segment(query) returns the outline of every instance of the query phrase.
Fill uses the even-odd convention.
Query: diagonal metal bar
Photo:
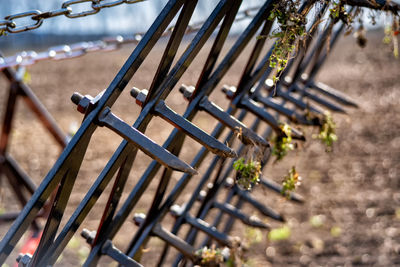
[[[32,220],[40,208],[38,203],[43,203],[55,188],[62,177],[62,169],[65,168],[78,149],[84,152],[85,146],[81,150],[80,146],[89,140],[96,127],[93,123],[96,117],[104,107],[112,105],[142,62],[144,58],[150,51],[156,42],[161,36],[163,31],[175,15],[179,8],[182,1],[178,0],[171,0],[166,6],[147,33],[143,38],[111,84],[100,100],[95,110],[89,114],[78,131],[74,136],[52,169],[34,194],[0,244],[0,263],[3,263]]]
[[[160,116],[165,119],[177,128],[193,138],[212,152],[223,157],[237,157],[236,153],[230,148],[225,145],[199,128],[195,125],[178,114],[167,106],[165,102],[161,100],[157,104],[155,108],[155,112]]]
[[[281,187],[283,186],[277,183],[272,180],[268,179],[264,177],[260,177],[260,184],[274,191],[279,194],[281,194],[283,188]],[[289,199],[296,202],[300,203],[304,203],[304,198],[298,194],[293,192],[291,192],[289,196]]]
[[[140,264],[129,257],[127,257],[124,253],[114,246],[110,240],[106,241],[102,249],[102,253],[106,255],[107,255],[115,260],[120,264],[123,266],[130,267],[142,267],[144,266]]]
[[[206,222],[187,213],[188,214],[182,215],[184,216],[184,220],[193,227],[203,232],[213,239],[220,243],[221,244],[230,247],[232,247],[232,237],[229,236],[223,233],[218,231],[215,227],[211,226]],[[179,205],[175,205],[171,207],[171,211],[176,214],[174,215],[176,216],[180,216],[181,211],[181,207],[177,206]]]
[[[253,131],[243,124],[242,122],[223,110],[213,102],[211,102],[205,95],[199,104],[199,107],[215,118],[236,133],[242,141],[246,144],[255,144],[262,147],[269,147],[269,143],[258,135]]]
[[[113,187],[110,193],[109,198],[106,205],[104,209],[103,215],[100,221],[99,226],[97,230],[97,234],[94,239],[92,243],[91,242],[92,247],[95,246],[101,237],[102,232],[103,234],[103,229],[106,229],[110,224],[117,208],[117,206],[121,197],[123,189],[125,185],[129,175],[129,173],[132,167],[133,162],[136,156],[137,150],[135,152],[128,155],[123,162],[119,170],[114,183]]]
[[[163,80],[168,73],[178,50],[179,46],[181,43],[191,17],[196,6],[198,1],[197,0],[193,1],[188,0],[183,6],[178,19],[176,25],[173,29],[170,39],[166,47],[161,61],[154,78],[150,87],[149,92],[143,104],[143,106],[147,104],[155,95]]]
[[[357,108],[359,107],[357,103],[352,99],[348,96],[337,90],[331,87],[330,86],[320,82],[309,81],[306,85],[307,87],[317,91],[327,96],[344,105],[351,106]]]
[[[115,235],[119,228],[119,226],[127,216],[129,211],[135,203],[135,199],[138,199],[144,190],[143,186],[147,186],[151,177],[153,177],[155,173],[158,169],[159,165],[153,162],[149,167],[145,173],[149,176],[143,176],[140,181],[137,187],[132,191],[127,200],[121,209],[116,215],[116,219],[113,223],[117,225],[114,229],[110,229],[111,233],[110,234],[111,236]],[[171,146],[179,133],[177,130],[172,133],[170,137],[166,142],[165,147]],[[89,257],[87,262],[93,262],[94,258],[96,258],[98,254],[98,250],[101,246],[96,246],[92,251]],[[203,150],[202,154],[193,161],[198,162],[204,158],[205,154]],[[189,176],[180,183],[182,189],[187,182],[187,179]],[[197,34],[200,35],[204,33],[200,32]],[[192,166],[196,166],[195,162]],[[181,189],[177,190],[180,191]]]
[[[293,84],[292,89],[293,91],[297,92],[303,96],[314,101],[320,105],[325,107],[335,112],[342,113],[346,114],[346,111],[342,108],[341,107],[334,104],[329,101],[322,98],[316,95],[311,93],[304,89],[299,87],[297,84]]]
[[[266,229],[270,229],[270,226],[264,223],[258,218],[254,216],[249,216],[245,214],[239,209],[228,203],[213,202],[213,206],[216,208],[238,219],[245,224],[249,226],[254,227]]]
[[[278,134],[282,134],[282,130],[279,125],[278,121],[262,107],[258,105],[258,103],[248,97],[244,97],[241,102],[241,105],[249,111],[257,116],[262,120],[268,123],[274,131]],[[301,140],[305,140],[305,138],[303,134],[298,130],[292,127],[292,138]]]
[[[105,126],[118,134],[137,147],[146,154],[168,168],[179,171],[191,173],[192,175],[198,173],[190,165],[185,163],[177,157],[165,149],[158,145],[150,139],[145,135],[136,129],[130,126],[113,114],[109,108],[105,108],[103,112],[99,117],[99,126]]]
[[[168,231],[159,224],[156,224],[154,228],[152,230],[152,234],[158,237],[177,249],[179,251],[193,262],[195,262],[198,260],[194,253],[195,253],[195,251],[194,247],[193,247],[187,243],[182,239]],[[144,222],[145,218],[145,214],[135,214],[134,219],[135,224],[139,226],[141,226]]]
[[[301,100],[301,99],[294,96],[288,92],[285,92],[281,90],[277,90],[276,93],[277,96],[281,97],[287,101],[292,103],[298,108],[302,110],[309,110],[317,114],[323,114],[323,111],[316,107],[312,105]]]
[[[318,124],[311,120],[307,119],[305,115],[302,115],[295,111],[284,107],[284,103],[280,103],[274,98],[268,97],[264,97],[259,94],[258,93],[255,97],[256,101],[262,103],[265,107],[270,108],[276,111],[280,114],[284,116],[294,123],[298,124],[307,125],[318,125]]]

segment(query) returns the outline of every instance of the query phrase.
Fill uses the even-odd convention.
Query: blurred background
[[[367,32],[367,47],[360,48],[352,36],[342,37],[316,79],[350,95],[360,105],[359,109],[349,109],[345,115],[334,115],[339,139],[331,153],[325,153],[325,147],[311,137],[316,132],[305,128],[308,141],[281,162],[269,164],[262,174],[280,184],[289,167],[295,165],[303,180],[297,192],[306,198],[305,205],[296,205],[259,187],[254,190],[254,197],[286,215],[286,225],[265,219],[275,229],[285,229],[285,236],[275,240],[265,231],[255,232],[238,222],[232,234],[249,242],[247,254],[247,266],[400,266],[400,89],[400,61],[394,57],[391,47],[383,44],[384,32],[380,29]],[[62,61],[44,61],[28,67],[31,78],[29,84],[63,130],[69,132],[72,125],[79,126],[83,116],[69,100],[74,91],[95,96],[109,84],[135,47],[131,45],[109,53],[93,53],[75,59]],[[35,49],[41,50],[57,44],[68,44],[78,41],[96,40],[104,36],[129,35],[146,30],[168,0],[152,1],[104,9],[95,15],[82,18],[70,19],[62,16],[45,20],[39,29],[19,34],[10,34],[0,37],[0,49],[11,55],[22,50]],[[22,102],[18,108],[9,151],[38,185],[59,155],[60,149]],[[64,219],[72,213],[119,144],[122,139],[102,127],[95,134],[89,148]],[[37,9],[43,12],[59,9],[63,1],[15,0],[0,0],[0,19],[11,14]],[[64,251],[58,266],[78,266],[83,263],[90,249],[84,240],[77,234]],[[148,88],[158,64],[163,47],[157,46],[127,87]],[[134,122],[141,110],[126,91],[113,108],[117,115],[129,122]],[[161,145],[173,127],[156,118],[145,133]],[[140,152],[122,199],[135,186],[141,174],[152,160]],[[179,83],[192,84],[196,82],[208,50],[204,48]],[[236,85],[252,47],[250,45],[221,83]],[[0,210],[19,210],[20,206],[7,188],[7,182],[0,185]],[[96,229],[107,198],[105,193],[80,228]],[[155,266],[163,243],[154,237],[143,257],[144,266]],[[114,244],[123,251],[137,227],[128,220]],[[214,7],[218,0],[201,0],[191,23],[202,21]],[[146,195],[132,212],[146,212],[157,187],[156,178]],[[180,114],[185,110],[186,103],[175,89],[168,99],[168,104]],[[208,133],[213,129],[215,120],[202,114],[193,121]],[[4,110],[9,83],[2,77],[0,81],[0,112]],[[224,109],[229,104],[219,89],[219,85],[211,98]],[[177,202],[181,204],[186,202],[198,180],[194,178]],[[385,16],[377,16],[377,25],[368,23],[371,12],[364,12],[368,28],[381,27],[385,24]],[[259,5],[264,0],[245,0],[242,9]],[[0,228],[0,240],[11,225],[3,224]],[[108,257],[99,266],[117,266]],[[173,220],[167,216],[162,225],[169,229]],[[245,206],[245,211],[263,218],[250,206]],[[7,261],[8,266],[13,266],[16,257],[14,253]],[[236,25],[233,30],[238,32],[248,20]],[[189,159],[193,156],[188,148],[182,158]],[[223,49],[225,54],[233,42],[228,42]],[[188,140],[188,147],[196,147],[196,142]],[[79,7],[85,10],[90,4],[83,4]],[[181,177],[177,175],[173,177],[173,184]]]
[[[78,41],[87,41],[99,39],[103,36],[128,35],[146,31],[168,0],[150,0],[132,4],[124,4],[110,8],[105,8],[95,15],[79,18],[72,19],[62,16],[46,19],[41,27],[35,30],[18,34],[9,34],[0,38],[0,49],[5,50],[26,49],[30,47],[45,46]],[[64,1],[59,0],[53,1],[25,0],[2,0],[0,4],[0,20],[6,16],[32,10],[38,10],[43,12],[60,9]],[[204,20],[208,15],[218,1],[216,0],[199,1],[199,2],[191,22],[193,23]],[[364,15],[366,21],[365,26],[369,28],[375,28],[382,27],[385,23],[385,16],[381,16],[375,12],[367,11]],[[81,11],[91,10],[91,2],[72,5],[71,7],[74,13]],[[242,10],[253,7],[258,7],[264,0],[245,0],[241,7]],[[238,31],[245,27],[247,20],[234,24],[233,31]],[[21,18],[17,20],[19,25],[27,25],[31,24],[32,20],[28,18]],[[376,17],[376,25],[369,23],[374,13]],[[399,0],[392,0],[395,2],[400,2]]]

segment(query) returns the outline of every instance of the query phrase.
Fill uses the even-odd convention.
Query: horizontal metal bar
[[[7,212],[9,213],[4,213],[0,215],[0,223],[7,222],[11,222],[13,221],[18,217],[19,213],[20,212]]]
[[[344,105],[351,106],[357,108],[359,107],[355,100],[351,99],[350,97],[335,89],[323,83],[319,82],[310,81],[306,83],[306,87],[309,88],[316,90],[321,93],[325,95],[334,99]]]
[[[216,208],[240,220],[245,224],[249,226],[254,227],[266,229],[270,229],[270,226],[261,221],[260,219],[254,216],[249,216],[245,214],[239,209],[228,203],[213,202],[213,206]]]
[[[209,100],[208,97],[203,97],[199,104],[199,107],[218,120],[226,126],[237,133],[239,138],[246,144],[255,144],[259,146],[265,147],[269,147],[269,143],[250,129],[240,121],[225,111],[217,105]]]
[[[162,100],[160,100],[155,107],[157,114],[166,120],[180,130],[184,132],[191,137],[204,146],[212,152],[220,156],[225,157],[237,157],[236,152],[205,132],[199,128],[191,122],[178,114],[166,105],[166,103]]]
[[[7,153],[6,153],[4,157],[4,163],[3,168],[7,168],[7,170],[11,172],[15,178],[17,178],[19,185],[23,184],[28,191],[32,194],[33,194],[37,187],[34,183],[21,167],[18,164],[12,156]]]
[[[285,135],[279,125],[278,121],[262,107],[258,105],[258,103],[246,96],[242,99],[243,100],[239,103],[250,112],[254,114],[262,120],[268,123],[271,127],[277,134],[281,134]],[[305,136],[298,130],[292,127],[292,138],[294,139],[305,140]]]
[[[114,246],[110,240],[107,240],[104,244],[102,248],[102,253],[109,256],[115,260],[120,264],[124,266],[131,267],[142,267],[144,266],[140,264],[131,258],[124,254],[124,253]]]
[[[301,88],[299,85],[295,84],[293,84],[292,88],[296,91],[297,91],[304,96],[329,109],[333,111],[346,114],[346,111],[342,108],[341,107],[334,104],[327,100],[322,98],[319,96],[309,92],[305,89]]]
[[[223,233],[219,231],[213,226],[212,226],[206,222],[198,218],[196,218],[186,213],[185,217],[185,221],[192,226],[206,234],[219,243],[223,245],[231,248],[233,245],[232,238],[224,233]]]
[[[179,217],[183,218],[185,222],[189,224],[195,228],[203,232],[221,244],[230,247],[232,246],[231,237],[223,233],[218,231],[215,227],[210,225],[202,219],[194,217],[185,211],[185,207],[174,204],[170,209],[171,214],[176,217],[179,218]]]
[[[293,96],[288,92],[285,92],[281,90],[277,90],[276,93],[277,96],[281,97],[287,101],[288,101],[292,103],[297,107],[303,110],[308,110],[317,114],[323,114],[324,112],[318,108],[308,103],[306,103],[300,99],[297,98]]]
[[[260,177],[259,181],[261,185],[262,185],[280,194],[281,194],[282,190],[282,185],[279,184],[271,180],[264,177]],[[304,203],[304,198],[300,195],[293,192],[291,192],[289,198],[291,200],[300,203]]]
[[[175,170],[189,173],[193,175],[198,172],[188,164],[184,162],[174,155],[167,150],[157,144],[145,135],[138,130],[130,126],[119,118],[113,114],[109,108],[105,108],[98,118],[100,126],[105,126],[118,134],[132,144],[137,147],[146,154],[168,168]]]
[[[285,220],[282,215],[271,209],[258,201],[252,197],[249,193],[239,189],[237,186],[234,186],[233,190],[236,190],[236,193],[245,201],[250,204],[254,207],[264,215],[278,221],[284,222]]]
[[[152,234],[158,237],[169,244],[170,245],[174,247],[183,254],[187,258],[188,258],[194,262],[198,259],[195,256],[195,249],[189,244],[182,239],[168,231],[164,228],[158,223],[153,227],[152,232]],[[145,219],[145,215],[143,214],[135,214],[134,219],[135,224],[139,226],[143,224]]]
[[[276,111],[280,114],[286,117],[291,121],[297,124],[310,125],[315,125],[314,121],[310,120],[307,119],[306,116],[299,114],[294,110],[289,109],[285,107],[284,108],[284,103],[279,103],[275,98],[262,96],[258,93],[255,99],[258,103],[259,102],[263,104],[267,107],[272,109]]]

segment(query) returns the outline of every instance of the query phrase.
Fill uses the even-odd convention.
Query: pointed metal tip
[[[290,196],[290,198],[289,199],[294,202],[301,203],[299,204],[304,204],[305,200],[303,196],[300,195],[295,193],[291,193]]]
[[[338,108],[339,109],[335,110],[336,112],[344,114],[348,114],[344,109]]]
[[[269,217],[273,219],[281,222],[285,222],[286,221],[284,217],[282,217],[284,216],[271,209],[267,208],[268,210],[267,209],[264,213],[264,215]]]
[[[172,163],[170,161],[166,167],[170,168],[176,171],[184,172],[193,175],[197,175],[198,173],[198,171],[188,164],[182,161],[179,161]]]
[[[238,156],[238,154],[233,149],[229,149],[229,152],[228,157],[235,158],[239,157]]]
[[[252,215],[249,219],[249,221],[252,227],[254,227],[266,229],[271,229],[271,226],[270,225],[265,223],[262,221],[257,217],[253,216]]]
[[[297,140],[306,141],[306,139],[303,133],[300,131],[294,128],[292,128],[292,138]]]
[[[348,103],[348,107],[349,106],[356,108],[359,108],[359,105],[355,102],[352,101]]]
[[[217,140],[216,140],[211,143],[206,144],[209,150],[215,154],[216,154],[223,157],[228,157],[233,158],[237,157],[237,153],[232,149],[226,145],[222,143]]]

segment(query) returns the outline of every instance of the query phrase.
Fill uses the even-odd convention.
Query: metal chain
[[[0,58],[0,71],[9,67],[28,66],[44,60],[61,60],[74,58],[82,56],[90,52],[103,51],[112,51],[121,48],[123,45],[128,44],[138,43],[142,38],[145,33],[138,33],[131,36],[123,37],[124,36],[107,37],[97,41],[81,42],[68,45],[61,45],[48,48],[45,52],[23,51],[13,56]],[[254,7],[239,12],[235,20],[236,22],[254,17],[254,12],[259,10],[259,7]],[[185,34],[189,34],[198,31],[204,23],[204,21],[200,21],[192,24],[187,27]],[[163,34],[164,37],[171,35],[175,26],[170,26]],[[107,5],[115,5],[117,1],[107,3]],[[76,1],[85,1],[83,0],[73,0]],[[1,26],[2,21],[0,21]]]
[[[16,14],[6,16],[3,20],[0,20],[0,34],[6,32],[13,33],[17,33],[31,30],[39,28],[42,24],[45,19],[51,18],[63,15],[69,18],[77,18],[95,14],[99,12],[101,9],[106,8],[117,6],[123,4],[132,4],[145,1],[147,0],[116,0],[112,1],[108,0],[70,0],[64,2],[61,7],[61,9],[46,12],[42,12],[38,10],[34,10]],[[83,3],[87,3],[91,3],[91,8],[88,10],[74,13],[73,8]],[[26,25],[20,26],[16,21],[20,18],[30,17],[33,23]]]

